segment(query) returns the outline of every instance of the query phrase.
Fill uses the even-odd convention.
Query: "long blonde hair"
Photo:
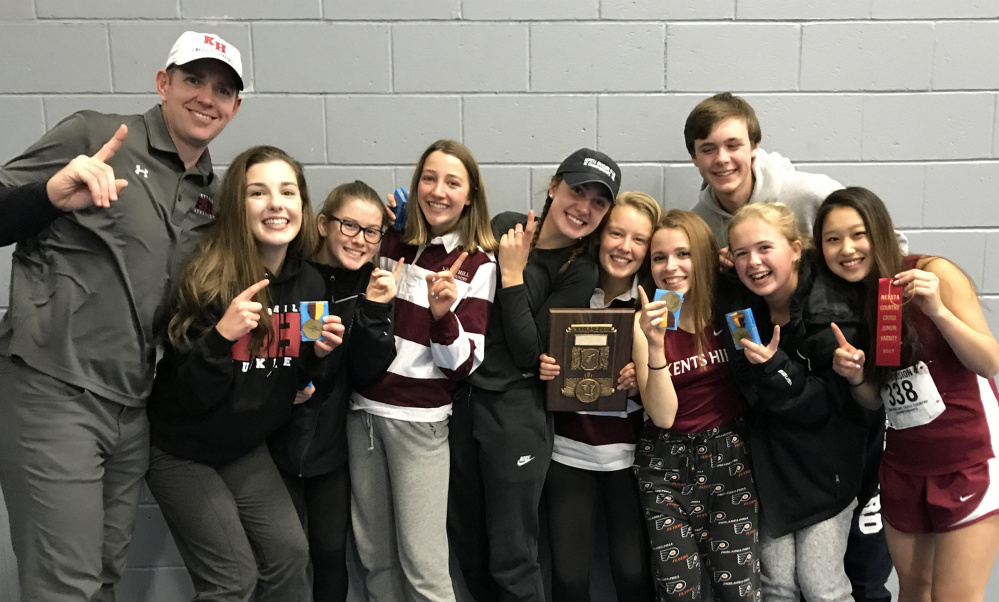
[[[727,233],[730,238],[733,229],[740,224],[752,218],[758,219],[770,225],[775,229],[791,244],[797,241],[801,243],[803,250],[811,247],[811,238],[809,233],[803,232],[799,229],[793,212],[783,203],[763,203],[748,204],[737,210],[729,223]],[[797,261],[794,266],[797,270]]]
[[[420,178],[427,159],[432,153],[438,151],[456,158],[461,161],[467,172],[469,181],[468,205],[463,208],[456,228],[460,234],[460,244],[469,254],[473,254],[480,248],[486,251],[494,251],[498,249],[498,244],[491,227],[487,198],[478,164],[474,156],[466,146],[459,141],[442,139],[434,142],[424,151],[416,165],[410,185],[411,196],[415,197],[418,193]],[[418,201],[414,198],[406,204],[407,221],[402,240],[408,244],[419,245],[426,244],[432,238],[429,227]]]
[[[616,198],[614,206],[608,211],[608,216],[619,207],[629,207],[648,219],[651,226],[653,235],[658,227],[663,215],[663,209],[656,200],[648,194],[637,191],[621,191]],[[639,283],[647,287],[651,281],[651,237],[650,235],[648,249],[642,264],[637,273]],[[600,238],[596,238],[594,242],[599,243]]]
[[[227,170],[221,189],[218,214],[211,229],[199,243],[174,289],[172,306],[175,311],[167,327],[168,340],[177,349],[190,348],[188,331],[205,308],[214,305],[225,309],[238,294],[265,277],[266,269],[258,251],[256,240],[248,224],[246,206],[247,170],[257,164],[281,161],[289,165],[295,173],[302,203],[302,227],[288,246],[285,262],[311,253],[317,246],[318,234],[302,165],[284,151],[272,146],[253,146],[237,156]],[[251,334],[250,348],[255,354],[273,334],[270,319],[262,319]],[[267,308],[271,305],[268,289],[264,288],[252,298]]]

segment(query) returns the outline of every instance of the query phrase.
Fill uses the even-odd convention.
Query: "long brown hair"
[[[199,243],[174,289],[172,306],[175,310],[167,329],[169,341],[175,348],[186,349],[191,345],[187,332],[204,308],[214,305],[225,309],[238,294],[265,277],[267,270],[260,257],[255,238],[248,224],[246,206],[247,171],[254,165],[278,161],[287,163],[295,173],[302,203],[301,229],[288,246],[285,261],[311,253],[317,245],[316,221],[313,212],[302,166],[284,151],[272,146],[254,146],[240,153],[229,166],[222,184],[218,214],[212,228]],[[250,349],[255,353],[273,334],[270,319],[261,319],[251,334]],[[270,305],[270,296],[266,287],[252,298],[262,304],[266,312]]]
[[[682,312],[693,316],[694,332],[698,353],[702,353],[707,346],[707,331],[713,326],[713,317],[715,278],[719,270],[718,247],[716,240],[710,228],[702,218],[693,212],[676,209],[671,209],[665,213],[655,233],[663,229],[674,229],[682,232],[688,240],[692,266],[692,280],[690,288],[684,299]]]
[[[472,152],[462,143],[454,140],[441,139],[434,142],[424,151],[416,165],[410,185],[410,190],[413,197],[418,194],[419,183],[427,158],[434,152],[438,151],[456,158],[461,161],[467,172],[469,181],[468,205],[463,208],[456,228],[459,232],[462,249],[473,255],[479,248],[486,251],[494,251],[498,249],[498,243],[493,234],[491,226],[487,198],[478,164]],[[428,224],[418,201],[414,197],[406,206],[407,221],[402,240],[408,244],[419,245],[426,244],[432,238]]]
[[[821,248],[822,234],[826,219],[834,208],[847,208],[855,210],[862,219],[871,250],[867,258],[872,261],[872,268],[861,284],[866,288],[863,299],[863,310],[866,323],[871,330],[865,355],[868,359],[864,368],[865,379],[872,381],[880,388],[888,377],[895,373],[895,368],[875,365],[877,331],[878,279],[891,278],[905,269],[905,258],[900,249],[891,217],[885,205],[877,195],[864,187],[849,187],[832,192],[819,207],[813,227],[813,235],[817,246]],[[902,308],[902,326],[901,333],[903,365],[911,365],[919,348],[918,334],[913,326],[910,307],[905,303]]]

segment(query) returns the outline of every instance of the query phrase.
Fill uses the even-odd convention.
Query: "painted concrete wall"
[[[211,148],[221,167],[250,144],[271,143],[285,148],[305,164],[315,198],[340,182],[359,178],[386,192],[408,183],[413,161],[432,139],[451,136],[467,143],[481,162],[493,211],[539,207],[553,167],[575,147],[592,146],[609,153],[623,165],[624,187],[648,192],[668,207],[691,207],[700,181],[682,143],[682,123],[690,110],[702,97],[728,89],[745,96],[756,108],[763,126],[763,148],[784,154],[805,170],[826,173],[844,183],[868,186],[884,198],[915,252],[943,254],[959,263],[979,286],[992,330],[999,333],[999,125],[999,4],[991,0],[566,0],[284,0],[4,0],[0,16],[0,162],[14,156],[69,113],[83,107],[113,112],[142,112],[155,102],[154,77],[174,39],[185,29],[216,32],[242,51],[248,85],[241,113]],[[187,597],[191,589],[154,502],[144,497],[121,600],[174,601]],[[10,248],[0,250],[0,309],[7,304]]]

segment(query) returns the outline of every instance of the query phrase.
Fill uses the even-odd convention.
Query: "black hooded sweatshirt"
[[[391,318],[395,302],[380,303],[367,300],[364,295],[374,265],[370,263],[355,271],[318,264],[312,264],[327,280],[327,299],[331,301],[330,313],[340,316],[345,328],[344,340],[322,364],[322,373],[314,381],[316,390],[309,400],[293,408],[291,418],[270,439],[270,449],[275,462],[283,471],[301,477],[312,477],[327,474],[343,467],[347,460],[345,422],[351,393],[355,389],[371,385],[383,376],[396,355],[393,324]]]
[[[817,268],[822,259],[809,249],[802,254],[798,284],[791,301],[790,321],[781,327],[778,351],[764,364],[750,364],[741,350],[736,352],[731,336],[726,337],[731,369],[749,407],[753,469],[766,522],[772,537],[778,537],[836,516],[858,496],[865,467],[868,433],[876,419],[852,399],[848,383],[832,370],[833,355],[838,345],[829,323],[836,322],[849,342],[861,345],[866,340],[864,324],[849,285],[841,285]],[[765,300],[749,292],[731,271],[719,277],[717,307],[720,312],[716,329],[725,329],[724,314],[749,307],[753,312],[764,345],[772,339],[773,327]]]
[[[279,275],[268,274],[274,337],[254,358],[247,346],[249,335],[235,342],[227,340],[215,328],[227,307],[215,306],[205,308],[189,329],[190,348],[179,351],[168,344],[159,363],[148,408],[152,445],[174,456],[218,467],[238,459],[265,441],[291,415],[295,394],[318,374],[319,364],[311,342],[301,342],[299,303],[325,300],[324,278],[300,257],[287,257]]]

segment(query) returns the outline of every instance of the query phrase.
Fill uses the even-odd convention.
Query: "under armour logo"
[[[517,466],[520,467],[525,465],[534,459],[536,457],[529,455],[524,455],[519,458],[517,462]]]
[[[141,167],[141,165],[137,164],[135,168],[135,174],[137,175],[141,175],[145,178],[148,179],[148,169],[144,168]]]

